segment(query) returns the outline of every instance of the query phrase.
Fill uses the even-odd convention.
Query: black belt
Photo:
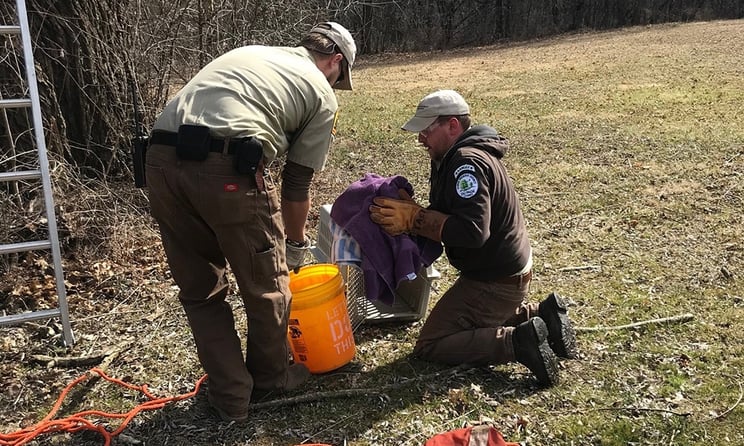
[[[175,147],[177,143],[177,133],[160,130],[154,130],[151,134],[149,140],[151,144],[165,145]],[[209,151],[212,152],[222,153],[225,148],[225,139],[221,138],[211,137]],[[228,142],[227,154],[234,154],[235,149],[240,142],[239,138]]]

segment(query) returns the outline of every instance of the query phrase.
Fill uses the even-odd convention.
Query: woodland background
[[[501,41],[531,39],[560,33],[672,22],[744,18],[744,2],[737,0],[370,0],[280,0],[276,1],[204,0],[87,0],[65,1],[27,0],[28,17],[32,31],[49,151],[55,153],[79,174],[86,178],[109,179],[130,176],[129,142],[135,130],[133,101],[139,101],[145,131],[168,98],[186,81],[211,59],[234,47],[249,44],[294,45],[315,23],[326,20],[338,21],[351,30],[357,42],[362,64],[365,55],[489,45]],[[16,148],[30,145],[27,110],[2,111],[4,126],[0,126],[0,159],[10,159],[13,169],[35,161],[34,151],[16,153]],[[18,39],[0,39],[3,48],[0,66],[0,98],[23,97],[24,80]],[[16,24],[14,1],[0,2],[0,23]]]

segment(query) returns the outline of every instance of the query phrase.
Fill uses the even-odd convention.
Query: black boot
[[[514,330],[512,339],[516,360],[528,368],[536,377],[541,385],[548,387],[557,384],[559,379],[557,359],[554,353],[549,346],[547,341],[548,331],[546,324],[540,317],[535,317],[517,326]]]
[[[275,396],[281,393],[295,390],[307,381],[312,374],[304,363],[296,363],[289,365],[287,379],[287,380],[284,386],[280,388],[266,389],[258,388],[254,387],[251,397],[251,402],[254,403],[260,402],[271,396]]]
[[[539,304],[538,314],[544,321],[548,329],[548,341],[550,346],[557,356],[570,359],[575,359],[578,355],[578,350],[576,344],[575,332],[571,322],[567,314],[567,306],[563,298],[557,292],[552,292],[544,301]]]

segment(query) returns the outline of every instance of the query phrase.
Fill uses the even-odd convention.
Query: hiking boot
[[[301,363],[295,363],[288,366],[286,383],[283,387],[265,388],[254,387],[251,396],[251,402],[254,403],[260,402],[270,397],[286,392],[294,390],[304,384],[311,375],[311,373],[305,365]]]
[[[573,359],[577,358],[578,354],[574,328],[567,314],[567,306],[564,299],[557,292],[551,292],[549,296],[542,302],[539,305],[538,315],[542,318],[547,326],[548,332],[548,342],[551,348],[557,356],[564,358]]]
[[[222,421],[229,422],[233,422],[240,423],[244,422],[248,420],[250,414],[248,411],[239,413],[233,412],[228,412],[214,405],[211,405],[210,408],[213,413],[219,417]]]
[[[547,387],[552,386],[557,384],[559,380],[557,358],[547,342],[548,330],[544,321],[539,317],[535,317],[515,327],[512,338],[516,361],[527,367],[536,377],[541,385]]]
[[[244,422],[249,418],[250,412],[247,406],[239,410],[234,409],[230,410],[221,407],[217,405],[207,387],[207,396],[210,406],[210,410],[216,415],[224,421],[229,422]]]
[[[280,390],[285,391],[289,391],[293,390],[297,388],[306,382],[311,375],[311,373],[308,368],[304,364],[300,363],[294,363],[288,367],[288,375],[286,385]]]

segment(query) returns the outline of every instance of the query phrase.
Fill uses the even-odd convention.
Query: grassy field
[[[246,425],[220,423],[208,414],[204,395],[137,417],[116,444],[179,445],[291,445],[316,442],[337,445],[421,445],[434,434],[479,421],[491,421],[508,440],[533,445],[645,445],[744,444],[744,280],[744,20],[635,28],[449,52],[362,58],[354,72],[355,91],[338,93],[341,106],[338,137],[326,170],[319,175],[314,190],[315,204],[327,203],[366,172],[406,175],[423,204],[428,191],[428,157],[412,135],[398,129],[424,95],[439,88],[455,88],[469,101],[475,122],[490,124],[510,139],[513,147],[504,159],[521,197],[534,252],[535,272],[530,296],[538,301],[553,289],[570,298],[572,319],[579,328],[580,359],[561,362],[561,385],[539,390],[527,370],[517,364],[473,369],[453,369],[408,358],[422,323],[363,326],[356,334],[357,354],[353,362],[337,372],[313,377],[299,395],[363,388],[351,397],[319,397],[310,402],[257,408]],[[173,395],[190,390],[202,374],[151,223],[143,214],[146,229],[113,231],[114,256],[67,273],[72,286],[71,306],[78,342],[71,353],[59,350],[57,337],[26,327],[2,329],[0,384],[0,433],[15,430],[44,416],[64,384],[88,369],[46,365],[32,358],[34,354],[85,356],[123,344],[108,372],[134,383],[149,383],[154,394]],[[78,392],[68,410],[130,408],[138,398],[99,381]],[[442,274],[430,296],[432,305],[457,275],[442,258],[435,264]],[[101,444],[94,433],[45,438],[40,444]],[[688,314],[693,320],[614,329],[623,325]],[[126,215],[145,208],[140,195],[114,212]],[[315,230],[318,214],[314,208],[308,225]]]

